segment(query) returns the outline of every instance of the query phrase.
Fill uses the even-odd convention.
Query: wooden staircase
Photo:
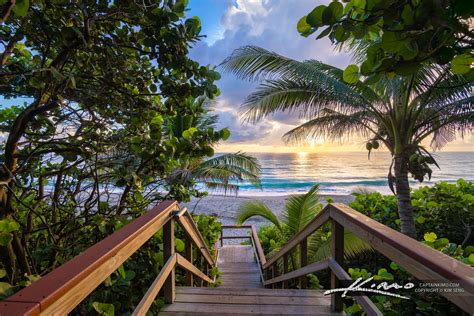
[[[444,283],[458,282],[466,295],[441,294],[470,315],[474,309],[474,269],[448,256],[375,221],[343,204],[329,204],[308,224],[281,247],[279,251],[267,260],[261,247],[255,226],[222,226],[222,229],[247,229],[246,236],[225,235],[221,230],[220,248],[216,242],[214,248],[218,252],[211,252],[188,211],[175,201],[164,201],[141,216],[35,282],[4,300],[0,301],[0,316],[21,315],[62,315],[75,314],[74,309],[99,286],[147,241],[162,229],[164,265],[134,310],[132,316],[146,316],[154,312],[149,310],[161,292],[165,302],[170,303],[162,308],[160,315],[316,315],[339,314],[343,312],[343,299],[340,292],[332,293],[330,297],[317,290],[306,290],[308,274],[329,269],[331,280],[330,289],[341,288],[341,281],[352,280],[344,268],[344,231],[350,231],[371,245],[374,249],[403,268],[414,277],[420,280],[437,280]],[[331,253],[329,258],[316,262],[307,262],[307,238],[327,223],[331,223]],[[360,304],[367,316],[383,316],[376,306],[367,295],[353,295],[353,299]],[[185,232],[185,248],[182,254],[176,251],[174,243],[175,223]],[[189,287],[194,284],[205,286],[216,286],[214,276],[209,273],[217,265],[221,273],[222,284],[218,287]],[[175,268],[186,271],[185,287],[176,287]],[[224,245],[224,239],[248,240],[250,245]],[[287,289],[292,284],[299,284],[300,289]],[[290,258],[295,258],[298,262],[290,265]]]
[[[221,274],[222,283],[220,287],[210,288],[176,287],[176,297],[174,303],[164,306],[161,311],[160,315],[327,315],[331,314],[330,305],[331,301],[330,296],[323,296],[322,291],[309,290],[273,289],[267,289],[263,288],[260,269],[255,259],[252,245],[226,245],[220,248],[219,254],[218,267]]]

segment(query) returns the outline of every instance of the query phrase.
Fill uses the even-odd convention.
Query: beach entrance
[[[252,226],[223,226],[223,230],[247,230],[249,234],[240,236],[228,236],[222,235],[218,253],[217,266],[221,276],[222,283],[217,287],[176,287],[176,298],[173,304],[169,304],[162,308],[160,315],[194,314],[203,315],[242,315],[246,314],[265,315],[293,315],[297,314],[306,315],[328,315],[332,312],[330,307],[331,301],[330,296],[323,296],[323,291],[290,289],[265,289],[263,283],[263,277],[260,262],[264,260],[264,256],[259,258],[257,249],[261,250],[260,242],[250,233],[255,230]],[[239,241],[242,240],[250,240],[251,245],[231,244],[225,244],[225,240]]]
[[[343,303],[342,292],[333,292],[325,296],[323,290],[307,290],[307,275],[319,271],[327,273],[331,281],[331,289],[344,288],[343,281],[353,282],[344,267],[344,231],[348,230],[371,245],[375,251],[395,262],[418,280],[437,280],[448,283],[455,279],[466,293],[474,293],[474,274],[472,269],[458,261],[386,226],[342,204],[329,204],[297,234],[268,258],[264,254],[254,226],[223,226],[223,230],[232,229],[241,229],[247,232],[239,236],[222,234],[213,251],[208,248],[190,213],[174,201],[165,201],[151,210],[24,289],[9,297],[0,303],[0,315],[67,315],[100,285],[146,242],[162,229],[163,233],[163,266],[154,281],[149,287],[132,315],[145,315],[158,296],[163,297],[167,304],[162,307],[160,315],[247,315],[251,314],[270,315],[330,315],[342,313]],[[331,225],[331,252],[326,259],[316,262],[308,262],[308,238],[326,223]],[[474,310],[474,302],[469,295],[452,295],[441,293],[446,298],[467,312]],[[383,315],[369,298],[363,294],[352,297],[368,315]],[[175,223],[186,233],[185,249],[178,250],[175,246]],[[176,269],[183,269],[186,287],[176,287]],[[212,272],[220,269],[223,283],[219,285],[217,275]],[[237,240],[237,243],[226,244],[227,240]]]

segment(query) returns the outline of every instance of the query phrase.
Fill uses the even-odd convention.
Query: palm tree
[[[256,157],[241,152],[216,155],[209,159],[197,158],[189,157],[181,162],[180,166],[172,171],[167,180],[169,185],[180,185],[191,186],[196,182],[203,184],[208,190],[222,191],[226,194],[229,192],[237,194],[239,187],[238,183],[247,182],[257,187],[261,187],[260,179],[261,167]],[[188,115],[183,116],[178,115],[165,122],[165,137],[181,137],[185,131],[193,128],[204,131],[215,128],[218,118],[216,114],[211,114],[212,110],[212,105],[210,100],[204,97],[200,97],[190,101],[193,104],[189,107],[195,112]],[[210,147],[204,150],[213,152],[213,149]],[[211,145],[215,144],[211,141]]]
[[[280,220],[276,214],[264,203],[260,201],[250,201],[242,204],[239,208],[236,219],[237,225],[241,225],[250,218],[258,216],[264,218],[273,224],[281,233],[283,244],[300,231],[324,208],[320,202],[318,193],[320,185],[316,184],[305,194],[290,196],[284,207],[283,218]],[[310,258],[314,261],[318,261],[330,257],[330,239],[326,238],[330,226],[326,225],[309,238],[309,248]],[[352,257],[363,252],[372,249],[369,245],[348,231],[344,233],[344,240],[345,254],[347,258]],[[292,256],[293,267],[295,264]],[[278,249],[274,249],[273,252],[278,251]]]
[[[243,106],[245,119],[250,122],[256,122],[275,112],[297,112],[308,121],[283,135],[286,142],[300,141],[313,137],[322,137],[326,139],[339,139],[344,136],[361,136],[367,139],[367,150],[377,149],[381,143],[389,150],[392,156],[392,164],[389,171],[389,186],[398,197],[398,210],[402,233],[415,238],[416,232],[411,201],[408,174],[420,181],[431,176],[432,171],[429,165],[437,163],[421,142],[431,139],[431,146],[435,151],[473,127],[472,85],[464,77],[453,74],[447,66],[428,66],[420,68],[415,74],[408,76],[393,76],[381,78],[378,82],[371,84],[371,78],[361,79],[349,86],[343,79],[343,70],[314,60],[296,61],[258,47],[248,46],[236,50],[222,64],[225,70],[231,71],[241,78],[263,81],[254,93],[248,96]]]

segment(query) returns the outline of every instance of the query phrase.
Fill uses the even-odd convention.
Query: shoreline
[[[223,225],[235,225],[236,215],[240,205],[245,202],[256,200],[263,201],[280,219],[284,209],[284,205],[290,196],[291,195],[283,195],[277,196],[269,195],[267,196],[263,195],[259,196],[211,195],[199,199],[193,197],[189,203],[182,203],[182,207],[187,207],[189,211],[198,214],[212,215],[217,216]],[[330,195],[320,194],[320,200],[324,206],[326,203],[326,198],[328,197],[332,198],[334,202],[347,204],[354,200],[355,197],[351,195]],[[245,222],[247,224],[256,226],[257,229],[264,225],[270,223],[261,217],[257,217]]]

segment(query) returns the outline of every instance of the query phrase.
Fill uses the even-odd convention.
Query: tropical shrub
[[[372,295],[371,298],[384,315],[409,315],[413,314],[434,315],[451,315],[456,314],[463,315],[465,313],[446,299],[435,293],[422,293],[411,291],[406,291],[398,294],[409,296],[410,300],[380,295]],[[366,279],[373,276],[375,281],[392,281],[401,284],[405,284],[409,282],[417,283],[417,281],[405,270],[394,262],[387,262],[386,265],[379,266],[371,264],[367,264],[362,267],[348,269],[349,274],[354,281],[359,278]],[[446,238],[438,238],[436,234],[432,232],[428,232],[424,234],[423,243],[456,259],[461,261],[466,264],[474,267],[474,246],[469,246],[464,249],[459,245],[452,243]],[[362,315],[363,311],[360,305],[356,303],[351,303],[347,300],[347,304],[344,310],[349,315]]]
[[[433,231],[438,232],[443,232],[443,235],[450,240],[464,247],[473,243],[472,229],[474,228],[474,183],[460,179],[455,183],[440,182],[432,186],[426,186],[413,191],[411,195],[416,225],[419,232]],[[397,212],[397,206],[396,197],[391,195],[385,197],[379,193],[376,192],[367,194],[355,193],[355,200],[349,204],[352,208],[396,230],[400,230],[400,223]],[[419,234],[418,239],[422,239],[423,235]]]
[[[148,207],[166,199],[186,201],[192,197],[206,195],[198,187],[198,181],[207,182],[211,186],[228,188],[241,179],[257,182],[258,164],[253,158],[242,153],[209,159],[214,153],[213,146],[229,137],[229,130],[217,128],[205,100],[211,100],[220,94],[215,82],[221,77],[213,68],[203,66],[188,57],[190,45],[200,39],[200,18],[185,16],[187,1],[177,0],[75,2],[38,0],[34,1],[3,1],[0,34],[2,45],[0,65],[0,95],[8,101],[0,110],[0,230],[0,294],[2,299],[51,271],[145,212]],[[94,311],[107,314],[114,312],[126,313],[162,265],[160,232],[156,237],[144,246],[101,286],[79,309],[84,314]],[[210,240],[215,238],[215,220],[197,218],[201,225]],[[179,235],[175,246],[182,247]],[[106,304],[114,302],[114,309]]]
[[[272,223],[272,226],[265,226],[260,229],[259,236],[262,236],[262,243],[267,255],[271,255],[279,250],[282,245],[306,226],[323,208],[319,195],[318,196],[319,185],[315,184],[307,193],[298,195],[292,195],[288,200],[284,206],[285,209],[281,219],[266,205],[262,202],[258,201],[251,201],[241,204],[236,217],[236,223],[240,225],[250,218],[258,216],[266,219]],[[308,243],[309,261],[318,261],[326,258],[330,256],[330,226],[326,224],[308,238]],[[358,238],[350,232],[345,232],[344,237],[345,253],[347,257],[351,257],[371,249],[369,245]],[[297,260],[291,259],[295,267]]]
[[[459,179],[455,184],[441,182],[429,187],[422,187],[412,192],[412,202],[414,206],[417,230],[422,233],[417,238],[426,245],[444,253],[466,264],[474,267],[474,246],[468,230],[463,230],[459,223],[464,223],[472,227],[473,223],[474,210],[473,205],[474,183]],[[373,294],[371,298],[384,315],[448,315],[455,314],[464,315],[463,311],[436,293],[423,293],[407,292],[411,299],[409,300]],[[344,265],[351,276],[354,280],[360,277],[366,279],[373,276],[375,281],[393,281],[403,285],[410,281],[416,284],[417,280],[401,267],[375,252],[357,252],[353,255],[345,258]],[[356,199],[349,205],[360,212],[396,230],[401,230],[397,212],[397,198],[392,195],[385,196],[379,193],[354,193]],[[259,237],[265,252],[270,254],[280,248],[292,235],[287,236],[277,225],[268,225],[259,229]],[[311,288],[329,287],[327,272],[309,275]],[[359,305],[348,298],[345,302],[345,312],[349,315],[362,315],[363,311]],[[323,226],[314,243],[330,242],[330,228]],[[315,249],[320,251],[326,247],[314,246],[309,249]],[[350,241],[345,238],[345,243]]]

